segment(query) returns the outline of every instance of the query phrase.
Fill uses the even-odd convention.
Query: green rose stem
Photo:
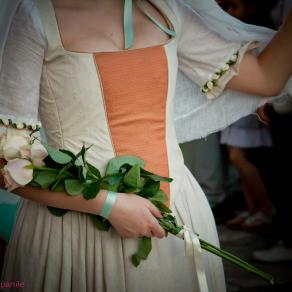
[[[274,284],[274,278],[270,275],[264,272],[252,265],[248,263],[240,258],[213,245],[201,239],[199,239],[202,249],[203,249],[212,253],[238,266],[243,269],[260,277],[265,280],[271,284]]]
[[[245,261],[238,257],[209,243],[199,238],[199,243],[200,241],[201,248],[218,256],[236,265],[244,270],[256,275],[265,280],[270,284],[274,284],[274,278],[270,275],[266,273]],[[182,228],[184,227],[177,226],[175,221],[169,222],[168,218],[163,218],[158,220],[160,224],[165,230],[165,231],[177,236],[179,232],[184,229]],[[177,237],[184,239],[183,237]]]

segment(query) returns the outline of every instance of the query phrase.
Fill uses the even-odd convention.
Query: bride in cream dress
[[[200,187],[185,166],[178,142],[184,140],[189,131],[175,127],[175,118],[178,126],[182,117],[175,116],[174,100],[178,67],[188,78],[202,87],[200,97],[220,114],[221,109],[217,101],[226,86],[254,94],[271,96],[284,85],[291,73],[291,61],[281,73],[277,84],[267,88],[267,84],[274,76],[267,65],[270,61],[267,56],[262,58],[267,73],[263,79],[256,57],[247,52],[258,45],[253,42],[234,42],[225,40],[206,26],[197,13],[180,1],[133,1],[133,22],[135,39],[132,47],[124,49],[122,22],[124,1],[24,0],[13,0],[7,6],[13,16],[7,25],[2,56],[0,83],[0,117],[2,123],[0,135],[7,137],[30,134],[28,128],[16,130],[3,123],[8,118],[17,123],[33,124],[42,121],[48,143],[52,146],[78,152],[82,145],[92,145],[87,157],[88,161],[104,172],[108,160],[118,155],[136,155],[144,159],[148,170],[173,178],[173,183],[161,185],[168,197],[168,204],[180,223],[195,231],[206,240],[219,246],[215,223],[207,201]],[[8,246],[1,281],[24,281],[23,291],[35,292],[68,291],[128,291],[200,291],[195,263],[192,258],[184,256],[184,241],[171,235],[164,237],[164,232],[155,219],[161,215],[151,203],[135,195],[119,194],[109,219],[114,228],[107,232],[100,231],[95,228],[86,213],[98,214],[107,195],[106,191],[101,191],[96,198],[88,202],[80,196],[72,198],[63,193],[55,193],[27,186],[14,191],[21,197],[15,225]],[[221,259],[211,254],[202,253],[209,292],[226,291]],[[152,251],[148,259],[137,268],[132,265],[130,258],[137,248],[137,236],[154,235]],[[237,118],[255,109],[264,99],[249,100],[243,94],[237,101],[237,109],[244,105]],[[46,205],[73,210],[62,217],[55,217],[47,210]],[[267,53],[281,50],[275,41]],[[284,29],[277,39],[286,41],[287,33]],[[250,66],[254,66],[254,81],[249,80]],[[286,56],[291,46],[282,51]],[[291,28],[291,18],[286,27]],[[204,128],[204,120],[199,125]],[[240,68],[242,74],[237,76]]]

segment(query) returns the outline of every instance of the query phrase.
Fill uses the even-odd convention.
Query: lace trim
[[[35,131],[40,129],[42,127],[41,122],[25,121],[27,122],[19,121],[15,118],[11,116],[4,116],[0,115],[0,126],[1,124],[4,125],[6,127],[11,127],[17,129],[26,129]]]
[[[232,55],[228,61],[226,61],[224,65],[220,68],[213,74],[210,80],[209,80],[202,86],[201,91],[206,94],[211,91],[214,87],[218,86],[221,78],[223,76],[227,73],[228,73],[232,66],[235,65],[239,58],[239,50],[237,50],[237,52]],[[215,98],[215,96],[209,96],[208,94],[208,98],[211,99]]]

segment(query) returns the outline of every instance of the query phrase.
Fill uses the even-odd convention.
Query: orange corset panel
[[[146,169],[163,176],[169,176],[168,160],[166,142],[166,108],[168,84],[168,69],[167,58],[163,46],[156,46],[147,48],[116,52],[96,53],[94,56],[102,87],[105,107],[111,138],[116,155],[136,155],[143,159],[146,163]],[[161,187],[167,193],[169,198],[169,184],[162,183]]]

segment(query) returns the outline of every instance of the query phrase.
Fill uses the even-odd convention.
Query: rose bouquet
[[[70,151],[63,149],[56,149],[44,144],[41,144],[36,136],[30,136],[31,142],[27,144],[27,137],[19,138],[13,145],[18,145],[17,149],[11,150],[13,148],[2,147],[3,157],[8,161],[2,170],[6,187],[11,191],[16,188],[28,184],[43,188],[47,188],[53,191],[61,191],[65,192],[70,196],[82,195],[87,200],[95,198],[101,189],[123,193],[132,193],[143,197],[151,201],[163,214],[162,218],[157,219],[166,232],[166,234],[170,233],[185,240],[187,246],[187,250],[203,249],[216,255],[262,278],[270,283],[273,283],[273,277],[260,270],[232,254],[221,249],[205,241],[186,227],[178,225],[175,217],[170,209],[165,205],[166,199],[166,194],[160,188],[160,182],[172,182],[171,178],[159,176],[144,169],[145,163],[140,158],[133,156],[121,156],[115,157],[108,162],[104,176],[101,175],[100,171],[86,160],[86,153],[90,147],[83,146],[79,153],[75,154]],[[137,267],[142,260],[146,260],[152,248],[150,237],[142,237],[140,241],[137,252],[132,257],[132,263]],[[89,215],[94,225],[100,230],[107,231],[111,226],[110,222],[104,218],[98,215]],[[48,207],[49,211],[56,216],[63,216],[69,210]]]

